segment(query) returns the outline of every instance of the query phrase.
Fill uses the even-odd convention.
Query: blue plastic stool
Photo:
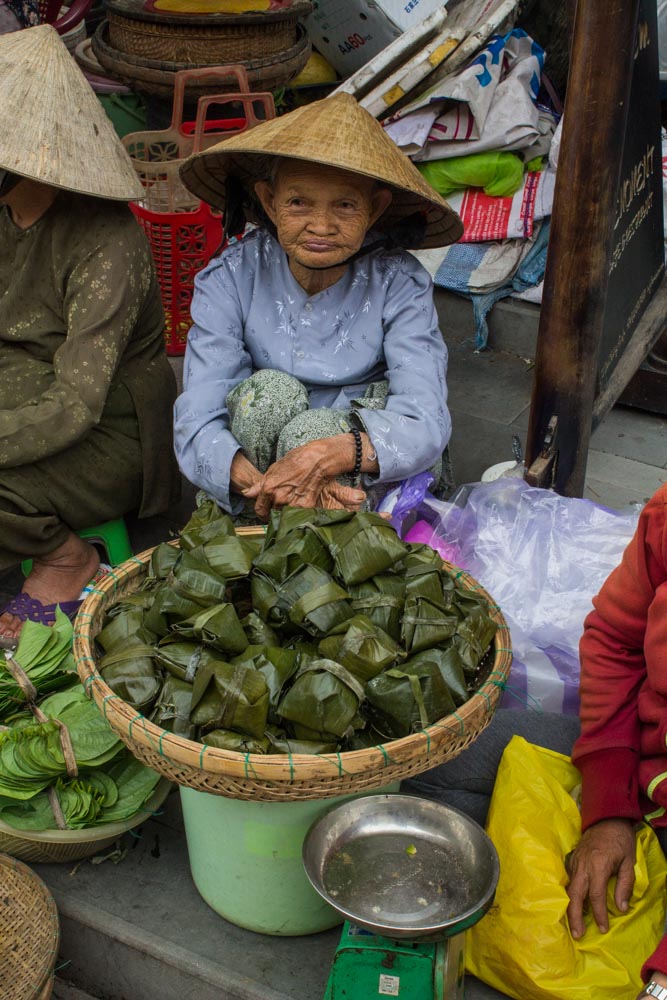
[[[108,563],[112,566],[116,566],[130,558],[133,554],[127,529],[124,519],[120,518],[93,527],[81,529],[77,533],[81,538],[92,543],[101,544],[105,549]],[[26,560],[21,563],[24,576],[28,575],[32,566],[32,560]]]

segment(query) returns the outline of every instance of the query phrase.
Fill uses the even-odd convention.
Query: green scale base
[[[324,1000],[374,1000],[379,997],[397,997],[401,1000],[464,1000],[465,933],[460,934],[437,943],[420,943],[403,940],[397,941],[378,936],[346,922],[334,960]]]

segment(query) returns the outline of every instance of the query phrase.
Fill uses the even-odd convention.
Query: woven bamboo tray
[[[40,878],[19,860],[0,853],[0,995],[10,1000],[49,1000],[53,986],[53,972],[58,952],[60,936],[58,916],[55,901]]]
[[[126,832],[145,822],[161,807],[172,786],[166,779],[162,779],[151,797],[137,813],[125,821],[82,830],[65,830],[29,831],[19,830],[0,820],[0,851],[27,862],[36,863],[70,862],[90,857],[110,847]]]
[[[492,717],[511,666],[512,659],[509,629],[499,608],[473,578],[445,561],[445,568],[456,575],[458,585],[482,594],[489,602],[491,615],[499,626],[495,637],[493,657],[489,656],[478,691],[456,712],[418,733],[374,748],[327,755],[257,755],[221,750],[175,736],[152,723],[112,692],[96,669],[95,635],[101,630],[106,611],[124,595],[134,592],[146,574],[152,548],[113,569],[84,602],[75,622],[74,653],[81,681],[112,727],[138,759],[176,783],[200,790],[233,798],[272,801],[322,799],[367,791],[413,776],[455,757],[481,733]],[[238,534],[261,534],[261,528],[238,528]]]
[[[92,39],[92,51],[103,68],[137,92],[172,99],[174,90],[175,75],[178,71],[212,65],[219,66],[223,60],[219,59],[212,63],[199,64],[190,62],[169,61],[147,58],[122,52],[110,43],[108,22],[104,21],[98,27]],[[308,62],[312,48],[304,27],[298,24],[295,40],[291,47],[276,55],[260,58],[232,60],[246,68],[250,90],[265,91],[273,90],[286,84],[297,76]],[[186,87],[186,98],[191,101],[232,88],[222,88],[219,83],[213,82],[209,85],[204,82]]]
[[[110,0],[107,6],[110,44],[121,52],[152,59],[189,63],[193,65],[231,63],[277,55],[291,48],[297,41],[297,23],[313,9],[309,0],[298,0],[284,9],[247,15],[229,14],[210,14],[203,16],[162,13],[158,16],[145,11],[142,4],[138,10],[126,0]]]

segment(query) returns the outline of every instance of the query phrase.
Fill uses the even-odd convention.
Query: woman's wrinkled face
[[[288,256],[291,265],[311,269],[329,268],[342,265],[361,248],[366,234],[391,201],[391,193],[385,188],[379,188],[374,180],[331,167],[286,159],[280,163],[274,182],[257,182],[255,190],[266,213],[276,227],[278,240]]]

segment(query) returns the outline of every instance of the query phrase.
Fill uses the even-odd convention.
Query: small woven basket
[[[53,986],[53,972],[58,952],[60,936],[58,915],[54,899],[40,878],[21,862],[4,854],[0,854],[0,995],[12,1000],[49,1000]]]
[[[19,830],[0,820],[0,850],[14,857],[30,863],[48,863],[69,862],[84,859],[99,853],[110,847],[126,832],[147,821],[160,807],[169,793],[171,786],[167,780],[162,779],[151,797],[135,815],[122,822],[107,824],[103,826],[79,830],[65,830],[29,831]]]
[[[173,95],[176,73],[185,69],[202,68],[206,65],[220,66],[222,58],[206,64],[148,58],[123,52],[110,43],[108,22],[104,21],[99,26],[92,39],[92,51],[103,68],[138,92],[170,99]],[[270,91],[287,84],[299,74],[309,59],[312,48],[304,27],[298,24],[293,44],[285,50],[273,55],[255,58],[236,59],[232,62],[241,64],[246,69],[250,89],[254,91]],[[201,83],[187,87],[186,97],[188,101],[219,92],[220,85]]]
[[[132,593],[144,579],[152,549],[114,568],[83,603],[75,623],[74,653],[81,682],[113,728],[137,758],[176,783],[200,790],[233,798],[266,801],[321,799],[367,791],[416,775],[454,757],[469,745],[490,722],[512,662],[509,630],[499,608],[471,576],[444,562],[445,568],[455,574],[458,585],[482,594],[489,602],[491,615],[498,625],[492,657],[478,691],[454,713],[416,734],[368,749],[325,755],[254,755],[222,750],[178,737],[155,725],[110,690],[96,668],[95,637],[102,628],[106,611],[124,595]],[[261,534],[262,528],[239,528],[238,534]]]

